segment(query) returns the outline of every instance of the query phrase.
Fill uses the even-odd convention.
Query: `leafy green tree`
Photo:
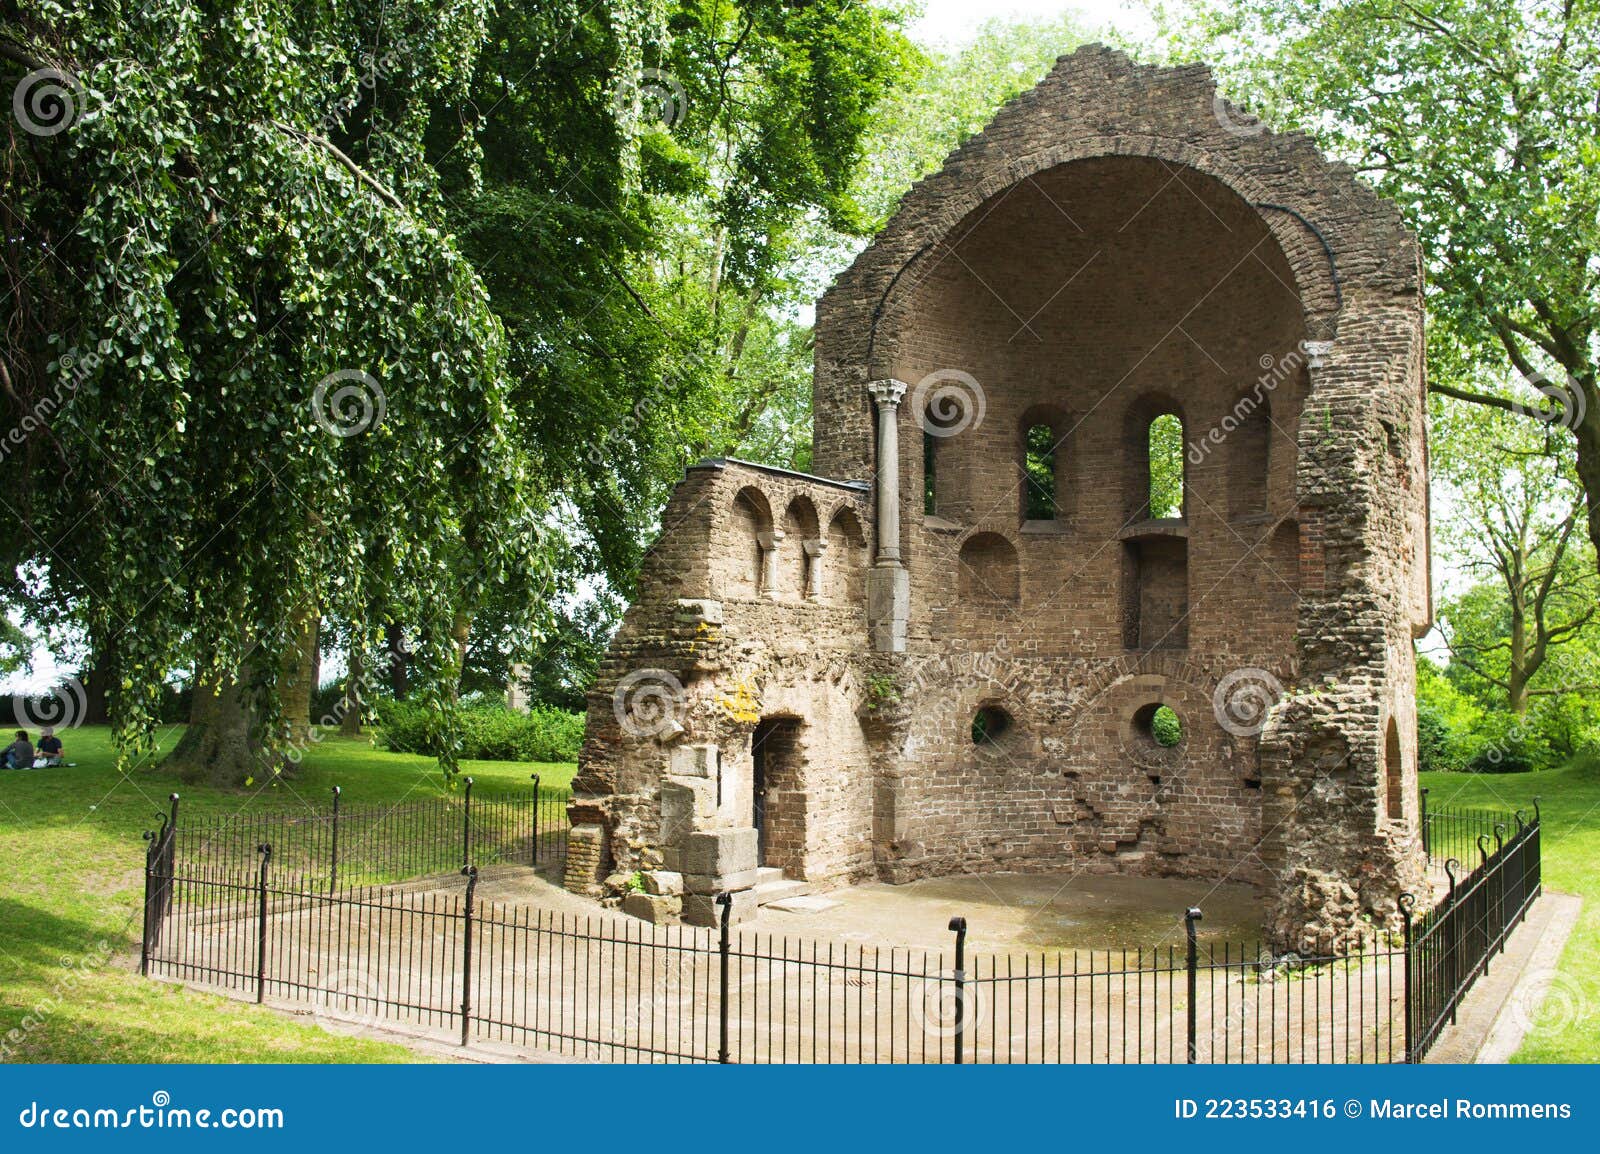
[[[190,666],[200,687],[184,769],[239,782],[274,766],[270,753],[284,741],[285,692],[303,677],[306,627],[324,612],[362,620],[375,599],[413,631],[412,675],[444,721],[454,676],[453,615],[509,573],[537,566],[538,489],[509,386],[504,333],[476,272],[444,231],[441,183],[424,149],[435,109],[464,97],[486,31],[482,4],[380,1],[310,6],[274,0],[200,7],[168,0],[127,7],[27,0],[5,4],[6,108],[27,110],[7,120],[5,289],[23,303],[0,348],[11,415],[27,433],[3,477],[7,500],[27,518],[4,561],[42,565],[50,582],[81,597],[92,636],[114,639],[120,683],[113,714],[124,758],[147,749],[168,672]]]
[[[1165,13],[1172,51],[1216,63],[1229,94],[1281,129],[1302,129],[1352,164],[1400,207],[1423,241],[1430,292],[1429,378],[1434,393],[1534,418],[1562,429],[1575,448],[1575,471],[1587,497],[1583,520],[1591,544],[1600,545],[1600,153],[1600,5],[1591,0],[1451,0],[1207,0]]]
[[[1446,512],[1435,533],[1443,554],[1474,583],[1442,607],[1440,624],[1451,650],[1452,661],[1499,693],[1499,706],[1517,717],[1525,713],[1532,698],[1567,695],[1596,688],[1593,673],[1580,662],[1565,660],[1567,650],[1594,629],[1599,581],[1582,536],[1575,537],[1585,511],[1584,496],[1572,470],[1572,451],[1546,430],[1490,408],[1470,407],[1459,410],[1440,404],[1433,424],[1434,476],[1442,489],[1437,507]]]

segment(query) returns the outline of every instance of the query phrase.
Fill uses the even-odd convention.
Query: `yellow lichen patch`
[[[727,716],[737,722],[754,724],[760,720],[760,701],[747,683],[741,681],[734,684],[732,691],[717,698],[717,703]]]

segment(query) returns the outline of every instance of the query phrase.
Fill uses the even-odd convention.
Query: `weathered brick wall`
[[[663,533],[645,560],[638,600],[629,608],[590,694],[586,737],[570,811],[574,826],[605,841],[606,857],[582,856],[569,863],[567,886],[603,894],[607,876],[646,870],[681,871],[683,839],[691,832],[749,827],[753,812],[751,736],[762,719],[791,718],[799,722],[784,765],[774,864],[794,877],[827,883],[853,880],[872,872],[871,817],[872,780],[865,737],[857,714],[864,702],[863,666],[870,664],[862,590],[867,558],[868,495],[862,488],[729,461],[690,468],[662,515]],[[775,551],[770,563],[763,561],[763,545]]]
[[[873,478],[877,451],[868,382],[892,376],[911,385],[898,412],[901,548],[911,587],[905,653],[869,653],[864,578],[875,527],[861,489],[733,463],[691,471],[663,517],[663,536],[595,690],[574,818],[604,835],[607,856],[572,883],[595,885],[607,869],[672,868],[684,830],[750,822],[750,735],[762,719],[794,718],[773,830],[790,875],[823,881],[1016,868],[1076,868],[1223,877],[1263,882],[1275,899],[1271,929],[1279,941],[1393,912],[1396,892],[1415,881],[1415,678],[1411,639],[1429,623],[1420,261],[1397,213],[1301,136],[1268,133],[1219,100],[1205,68],[1138,68],[1113,50],[1080,50],[909,193],[892,222],[818,304],[814,462],[830,478]],[[632,673],[659,665],[682,683],[678,732],[639,738],[616,721],[613,698]],[[1187,455],[1183,516],[1151,521],[1146,437],[1154,416],[1181,418]],[[1041,423],[1056,439],[1055,518],[1028,518],[1022,469],[1027,428]],[[932,441],[936,510],[924,514],[924,414],[930,403],[947,422]],[[1180,714],[1184,738],[1173,750],[1155,744],[1147,716],[1160,703]],[[974,742],[970,725],[979,709],[1003,711],[1009,723],[997,739]],[[1399,738],[1398,769],[1385,751],[1391,721]]]

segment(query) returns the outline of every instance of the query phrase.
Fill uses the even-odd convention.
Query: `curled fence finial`
[[[1533,798],[1534,814],[1534,819],[1536,824],[1541,822],[1542,818],[1540,806],[1540,796],[1536,794]]]
[[[1518,833],[1527,828],[1526,811],[1520,808],[1515,811],[1514,815],[1518,825]]]
[[[1461,865],[1458,859],[1451,857],[1445,862],[1444,867],[1449,882],[1449,900],[1453,902],[1457,884],[1457,872]]]
[[[1477,839],[1477,844],[1484,863],[1485,865],[1489,859],[1489,853],[1488,848],[1489,836],[1486,834],[1480,834]]]

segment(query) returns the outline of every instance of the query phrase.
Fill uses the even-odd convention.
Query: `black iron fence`
[[[1527,814],[1521,810],[1516,813],[1477,808],[1431,804],[1429,789],[1421,789],[1419,830],[1422,846],[1431,865],[1439,869],[1449,860],[1474,864],[1480,859],[1480,839],[1487,839],[1487,844],[1492,844],[1498,831],[1502,841],[1518,823],[1526,824]]]
[[[232,856],[185,858],[175,819],[148,837],[142,972],[302,1005],[329,1016],[445,1031],[458,1041],[497,1040],[588,1059],[708,1062],[1400,1062],[1421,1060],[1540,890],[1538,806],[1509,836],[1480,835],[1478,867],[1457,882],[1437,907],[1417,916],[1410,894],[1402,902],[1404,934],[1377,928],[1294,954],[1276,954],[1261,945],[1206,940],[1199,909],[1186,911],[1184,940],[1146,949],[967,954],[965,918],[952,919],[949,951],[824,942],[732,931],[725,903],[719,930],[653,925],[603,914],[577,915],[479,900],[477,864],[459,866],[462,851],[543,846],[531,816],[484,833],[464,822],[455,841],[409,862],[451,863],[461,876],[424,893],[351,885],[348,870],[330,887],[327,869],[332,832],[296,840],[304,826],[283,824],[296,848],[289,868],[275,843],[258,841],[248,875]],[[521,814],[537,813],[537,803],[521,798]]]
[[[289,810],[248,810],[225,816],[181,814],[179,794],[170,795],[171,808],[158,832],[148,835],[161,858],[161,875],[238,879],[255,873],[260,845],[272,845],[275,870],[328,892],[350,886],[387,884],[456,871],[464,865],[509,863],[558,866],[566,853],[568,789],[543,787],[537,774],[526,791],[485,788],[467,776],[456,793],[413,798],[391,803],[344,804],[341,787],[331,789],[329,805]]]
[[[1408,1032],[1415,1055],[1424,1055],[1447,1025],[1454,1024],[1460,1001],[1479,975],[1487,972],[1495,955],[1503,951],[1507,938],[1542,891],[1539,807],[1536,798],[1531,822],[1520,810],[1515,816],[1515,830],[1508,831],[1503,821],[1493,823],[1490,833],[1479,833],[1471,850],[1479,864],[1464,877],[1458,877],[1462,864],[1450,856],[1443,864],[1450,883],[1446,896],[1433,908],[1414,918],[1411,901],[1401,900],[1405,915],[1408,997]]]

